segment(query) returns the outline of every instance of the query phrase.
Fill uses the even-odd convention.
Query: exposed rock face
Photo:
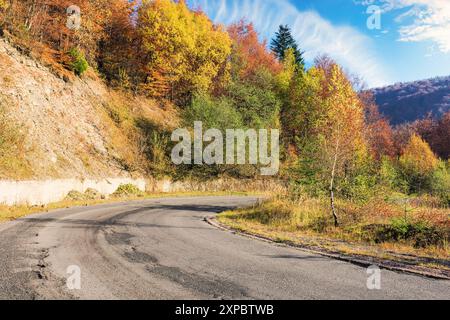
[[[106,88],[98,81],[77,79],[72,83],[68,83],[52,74],[44,67],[29,58],[25,57],[0,39],[0,87],[0,103],[5,106],[12,118],[20,127],[26,138],[25,144],[27,160],[32,163],[34,177],[41,178],[52,176],[61,177],[112,176],[128,174],[123,172],[111,161],[112,157],[108,153],[106,134],[99,111],[99,106],[107,95]]]
[[[31,175],[20,179],[75,178],[82,179],[89,178],[98,179],[116,177],[131,177],[130,169],[123,165],[125,154],[137,154],[139,148],[137,139],[130,138],[111,118],[105,106],[126,101],[132,107],[141,110],[147,118],[157,123],[161,119],[172,119],[164,113],[168,112],[144,99],[136,99],[136,103],[116,92],[111,90],[91,71],[91,76],[75,77],[69,80],[60,78],[37,61],[20,53],[5,40],[0,38],[0,106],[23,135],[24,155],[31,168]],[[3,177],[0,169],[0,179],[17,179],[13,171]],[[141,176],[142,172],[134,168],[133,175]],[[120,96],[120,102],[112,100]]]
[[[28,161],[32,162],[34,177],[39,178],[51,176],[68,176],[79,177],[104,174],[113,175],[123,174],[113,166],[109,159],[102,122],[94,103],[101,103],[102,96],[106,94],[104,87],[91,80],[84,81],[80,80],[70,83],[58,78],[33,60],[22,55],[0,39],[0,102],[8,111],[13,120],[19,125],[26,138],[25,146]],[[92,170],[86,168],[88,163]]]

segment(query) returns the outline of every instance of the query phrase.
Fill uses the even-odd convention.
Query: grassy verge
[[[123,188],[109,198],[103,199],[89,196],[89,191],[84,194],[73,192],[71,192],[65,200],[40,206],[31,206],[27,205],[11,206],[0,205],[0,223],[14,220],[31,214],[47,212],[53,210],[81,206],[87,206],[111,203],[116,203],[126,201],[142,200],[158,198],[181,197],[221,196],[232,195],[242,196],[249,195],[255,195],[255,193],[239,192],[185,192],[163,193],[154,193],[150,194],[146,193],[137,193],[139,194],[127,193]]]
[[[450,251],[449,242],[450,228],[449,209],[431,207],[429,203],[420,201],[408,208],[388,199],[375,199],[365,204],[357,204],[340,200],[337,205],[339,210],[341,223],[339,227],[334,227],[329,208],[328,199],[305,199],[297,201],[286,200],[286,198],[274,198],[249,208],[222,213],[218,218],[219,222],[236,230],[269,238],[277,242],[293,244],[312,249],[333,253],[373,257],[409,263],[420,266],[437,267],[450,270]]]

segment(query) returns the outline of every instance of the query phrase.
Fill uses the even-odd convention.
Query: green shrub
[[[84,193],[74,190],[70,191],[64,200],[75,201],[98,200],[104,198],[104,196],[98,191],[94,189],[90,188],[88,188]]]
[[[376,177],[366,174],[362,174],[354,177],[348,177],[340,181],[339,190],[342,195],[347,198],[356,201],[366,201],[373,197],[376,190]]]
[[[83,74],[88,69],[89,65],[83,53],[76,48],[72,48],[69,52],[70,57],[71,55],[72,61],[70,66],[75,73],[79,76]]]
[[[256,85],[251,83],[240,82],[236,82],[231,84],[227,90],[227,94],[228,98],[239,112],[246,126],[254,128],[273,128],[278,126],[278,117],[281,104],[274,91],[260,84]]]
[[[135,196],[139,196],[139,197],[143,196],[143,193],[139,188],[132,184],[121,184],[113,194],[114,197],[122,197]]]
[[[445,246],[448,240],[448,230],[442,229],[431,225],[424,221],[417,221],[413,222],[403,218],[396,218],[391,220],[390,224],[372,225],[365,226],[363,229],[365,235],[368,240],[372,240],[377,243],[388,242],[396,242],[403,241],[411,243],[415,248],[424,248],[435,245],[438,246]]]
[[[215,99],[205,94],[194,96],[192,103],[185,112],[184,117],[185,124],[189,127],[192,127],[195,121],[203,121],[204,130],[211,128],[216,128],[221,130],[242,128],[243,126],[242,118],[239,112],[233,105],[231,101],[224,97]]]
[[[394,164],[392,160],[386,157],[384,157],[381,162],[381,165],[378,174],[381,185],[386,187],[391,190],[398,191],[403,193],[407,193],[409,188],[407,181],[404,180],[399,170]]]
[[[450,167],[446,165],[447,164],[442,161],[441,160],[437,168],[433,173],[431,184],[432,194],[440,198],[444,206],[450,206]]]
[[[74,190],[73,190],[69,192],[66,197],[65,200],[72,201],[80,201],[85,200],[85,195],[81,192]]]

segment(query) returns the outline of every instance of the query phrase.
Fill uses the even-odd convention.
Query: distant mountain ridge
[[[389,119],[392,125],[396,125],[417,120],[422,119],[430,113],[435,117],[439,118],[445,113],[450,111],[450,76],[445,77],[438,77],[430,79],[417,81],[406,83],[399,83],[381,88],[372,89],[376,102],[379,107],[381,113]]]

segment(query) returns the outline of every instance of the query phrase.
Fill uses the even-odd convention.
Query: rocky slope
[[[0,123],[0,179],[88,178],[127,177],[133,175],[143,175],[145,164],[141,150],[144,137],[140,136],[133,120],[138,117],[158,126],[165,127],[172,127],[177,120],[175,109],[169,108],[161,108],[153,101],[110,90],[92,71],[87,77],[69,79],[57,76],[40,63],[18,51],[5,40],[0,38]]]

